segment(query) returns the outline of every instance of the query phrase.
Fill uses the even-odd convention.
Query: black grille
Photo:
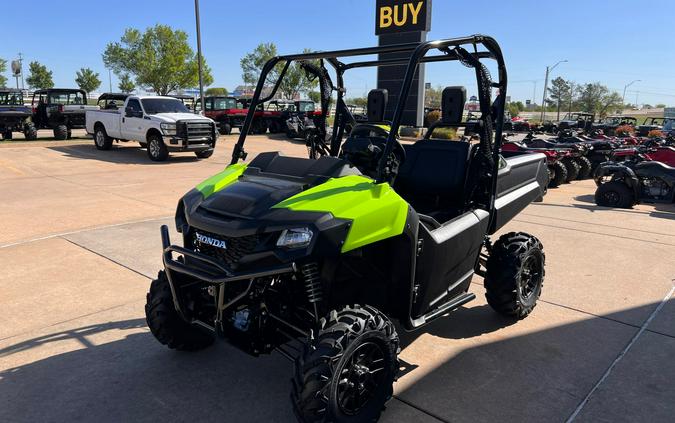
[[[199,143],[211,142],[214,132],[214,124],[211,122],[205,122],[201,121],[197,122],[185,121],[178,125],[180,131],[179,135],[189,142],[192,141]]]
[[[242,257],[253,252],[259,242],[259,235],[254,235],[239,237],[227,237],[199,230],[192,230],[190,234],[191,246],[196,252],[200,252],[221,261],[229,267],[236,268],[239,261]],[[205,242],[200,242],[197,236],[197,232],[200,236],[204,236],[216,240],[225,242],[225,248],[216,247]]]

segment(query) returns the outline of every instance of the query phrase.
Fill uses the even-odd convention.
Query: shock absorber
[[[323,300],[323,291],[320,279],[318,264],[316,263],[308,263],[301,266],[300,270],[302,274],[309,303],[313,305],[315,317],[318,321],[319,317],[317,303]]]

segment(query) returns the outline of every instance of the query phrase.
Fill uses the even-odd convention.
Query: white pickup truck
[[[126,141],[134,140],[146,147],[149,158],[154,161],[165,161],[171,152],[194,152],[198,158],[209,158],[213,153],[217,138],[216,125],[213,120],[190,112],[181,101],[173,97],[155,96],[128,96],[124,102],[124,106],[120,109],[110,108],[86,112],[86,131],[94,137],[96,149],[109,150],[112,146],[113,140]]]

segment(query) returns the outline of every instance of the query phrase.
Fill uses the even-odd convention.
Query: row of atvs
[[[546,154],[550,177],[549,187],[555,187],[573,180],[593,178],[598,186],[595,196],[596,203],[601,206],[629,208],[642,201],[671,203],[675,202],[675,138],[671,136],[665,138],[613,137],[597,134],[590,136],[564,131],[554,138],[545,139],[536,137],[530,133],[520,142],[505,140],[501,153],[506,156],[528,153],[541,153]]]

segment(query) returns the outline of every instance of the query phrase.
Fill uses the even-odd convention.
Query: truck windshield
[[[146,114],[150,115],[164,113],[191,113],[188,109],[181,101],[177,99],[159,98],[153,98],[151,99],[144,99],[141,101]]]
[[[83,97],[82,93],[78,92],[53,92],[50,94],[49,103],[51,104],[74,105],[81,105],[86,104]]]
[[[0,92],[0,105],[23,105],[23,100],[22,93],[18,92]]]

